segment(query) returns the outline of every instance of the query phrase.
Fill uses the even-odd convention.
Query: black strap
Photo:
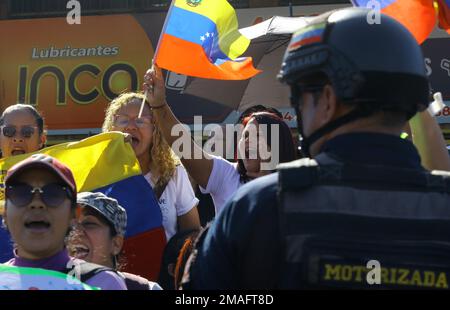
[[[361,118],[368,117],[371,113],[371,111],[366,110],[359,108],[353,110],[347,114],[344,115],[330,122],[313,132],[310,136],[306,137],[303,136],[301,142],[301,148],[306,156],[310,157],[310,149],[309,151],[310,146],[318,140],[325,135],[346,124]]]
[[[84,262],[74,262],[73,266],[71,268],[67,268],[62,271],[63,273],[68,274],[70,274],[69,273],[75,277],[80,276],[79,280],[84,283],[93,277],[101,272],[106,271],[111,271],[117,273],[114,269],[99,265],[82,261]]]
[[[386,192],[398,192],[403,191],[423,193],[450,193],[450,173],[442,171],[435,171],[431,173],[425,170],[420,170],[371,165],[347,164],[337,162],[320,165],[314,160],[307,159],[280,166],[279,172],[279,202],[282,207],[288,194],[298,193],[310,187],[317,186],[349,187]],[[327,231],[331,234],[339,232],[350,234],[357,232],[377,231],[378,227],[383,227],[385,234],[392,234],[410,236],[414,236],[417,231],[435,240],[447,239],[450,232],[448,224],[448,214],[443,212],[439,205],[429,207],[430,214],[438,214],[442,213],[441,217],[435,217],[425,221],[418,215],[416,209],[407,205],[402,208],[403,215],[409,215],[404,219],[392,217],[377,217],[376,214],[369,215],[372,211],[361,214],[340,214],[330,206],[323,206],[320,212],[304,212],[285,216],[283,208],[278,209],[283,213],[280,217],[280,226],[284,234],[302,234],[308,232],[322,232]],[[328,161],[329,157],[323,161]]]
[[[158,181],[153,188],[154,193],[158,200],[159,200],[166,188],[170,179],[168,179],[163,182],[159,183],[159,179]],[[177,167],[180,165],[178,164],[175,166]]]
[[[127,290],[150,290],[149,283],[145,284],[146,283],[142,283],[133,279],[131,279],[127,277],[125,277],[124,280],[127,287]]]
[[[170,180],[165,180],[165,181],[161,183],[157,182],[157,183],[153,188],[154,193],[158,200],[161,198],[162,194],[167,186],[167,185]]]
[[[142,278],[136,275],[127,273],[125,272],[119,272],[119,274],[124,280],[128,290],[149,290],[150,288],[150,284],[148,280],[144,278]]]
[[[396,191],[403,190],[425,192],[441,192],[450,193],[450,173],[441,171],[434,171],[431,173],[427,171],[374,165],[344,164],[318,165],[315,161],[311,161],[297,167],[289,166],[279,169],[279,183],[281,191],[297,191],[303,188],[320,185],[347,186],[354,186],[369,189],[375,189],[391,191]]]

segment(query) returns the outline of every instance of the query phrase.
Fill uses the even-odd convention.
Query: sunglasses
[[[2,130],[2,134],[6,137],[7,137],[11,138],[15,136],[17,132],[17,130],[16,126],[2,126],[1,128]],[[23,138],[30,138],[35,132],[35,128],[37,127],[29,126],[22,126],[20,129],[20,133]]]
[[[45,204],[50,207],[57,207],[61,205],[66,198],[72,199],[72,192],[65,186],[61,184],[55,183],[51,183],[44,186],[40,188],[38,187],[33,187],[28,184],[24,183],[17,183],[6,186],[6,198],[10,200],[14,205],[18,207],[22,207],[28,205],[33,199],[34,194],[37,192],[40,194],[40,197]]]
[[[141,128],[145,128],[150,126],[151,124],[151,117],[149,116],[130,118],[129,116],[123,115],[116,115],[114,119],[114,124],[116,127],[123,128],[128,127],[129,124],[131,120],[134,120],[136,127]]]
[[[314,85],[296,84],[295,87],[292,87],[291,105],[295,107],[296,106],[300,107],[301,108],[303,104],[302,99],[302,97],[301,97],[303,93],[312,93],[316,98],[317,94],[321,92],[325,86],[326,85]],[[315,102],[318,99],[314,98]]]
[[[297,87],[300,94],[308,92],[313,93],[319,92],[322,91],[325,86],[326,85],[310,85],[298,84]]]

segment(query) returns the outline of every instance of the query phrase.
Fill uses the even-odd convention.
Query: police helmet
[[[373,12],[362,8],[348,8],[326,13],[317,17],[306,26],[297,31],[293,36],[285,54],[280,72],[278,76],[279,80],[290,85],[295,94],[295,84],[309,76],[320,73],[325,75],[333,87],[339,100],[345,102],[359,104],[374,111],[381,110],[391,110],[404,112],[408,119],[418,111],[423,111],[429,105],[429,85],[425,69],[424,60],[420,47],[414,38],[405,27],[387,15],[381,14],[380,23],[371,23],[370,17]],[[294,95],[293,102],[299,98]]]

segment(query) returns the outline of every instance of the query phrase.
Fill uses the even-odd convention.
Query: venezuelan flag
[[[320,23],[322,24],[313,25],[303,28],[293,34],[291,41],[287,49],[288,52],[295,50],[303,46],[315,43],[319,43],[323,40],[323,36],[326,25],[325,23]]]
[[[406,27],[414,36],[419,44],[423,43],[428,37],[432,31],[436,23],[436,14],[433,3],[433,0],[375,0],[377,1],[369,0],[351,0],[354,6],[375,9],[374,3],[379,3],[381,12],[395,19]]]
[[[116,132],[111,132],[94,136],[78,142],[61,144],[47,148],[35,153],[42,153],[55,157],[70,167],[74,175],[78,191],[100,191],[118,200],[121,205],[127,210],[127,216],[128,220],[124,250],[126,261],[125,271],[137,274],[152,280],[157,280],[162,257],[162,253],[166,243],[165,233],[163,228],[161,211],[152,189],[143,176],[133,150],[129,144],[124,142],[123,134]],[[4,201],[4,178],[8,169],[16,163],[32,155],[30,154],[9,157],[0,160],[0,168],[1,172],[0,179],[0,198]],[[0,253],[3,257],[12,253],[9,236],[3,231],[0,235]]]
[[[241,80],[250,78],[260,72],[253,67],[251,58],[239,58],[249,46],[250,40],[239,33],[238,28],[238,23],[234,8],[225,0],[174,0],[169,10],[158,45],[155,58],[156,64],[162,68],[181,74],[210,79]]]
[[[438,14],[439,22],[439,26],[450,34],[450,0],[439,0],[437,1],[438,5],[438,9],[439,15]]]

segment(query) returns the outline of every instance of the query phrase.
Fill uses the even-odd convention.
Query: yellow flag
[[[37,153],[49,155],[56,158],[65,164],[71,169],[75,179],[78,191],[88,191],[106,186],[110,184],[124,179],[128,177],[141,174],[140,166],[133,150],[130,144],[124,142],[124,134],[117,132],[109,132],[90,137],[80,141],[60,144],[40,150],[36,152],[0,159],[0,196],[1,202],[0,209],[2,209],[4,201],[4,179],[9,168],[32,155]]]

